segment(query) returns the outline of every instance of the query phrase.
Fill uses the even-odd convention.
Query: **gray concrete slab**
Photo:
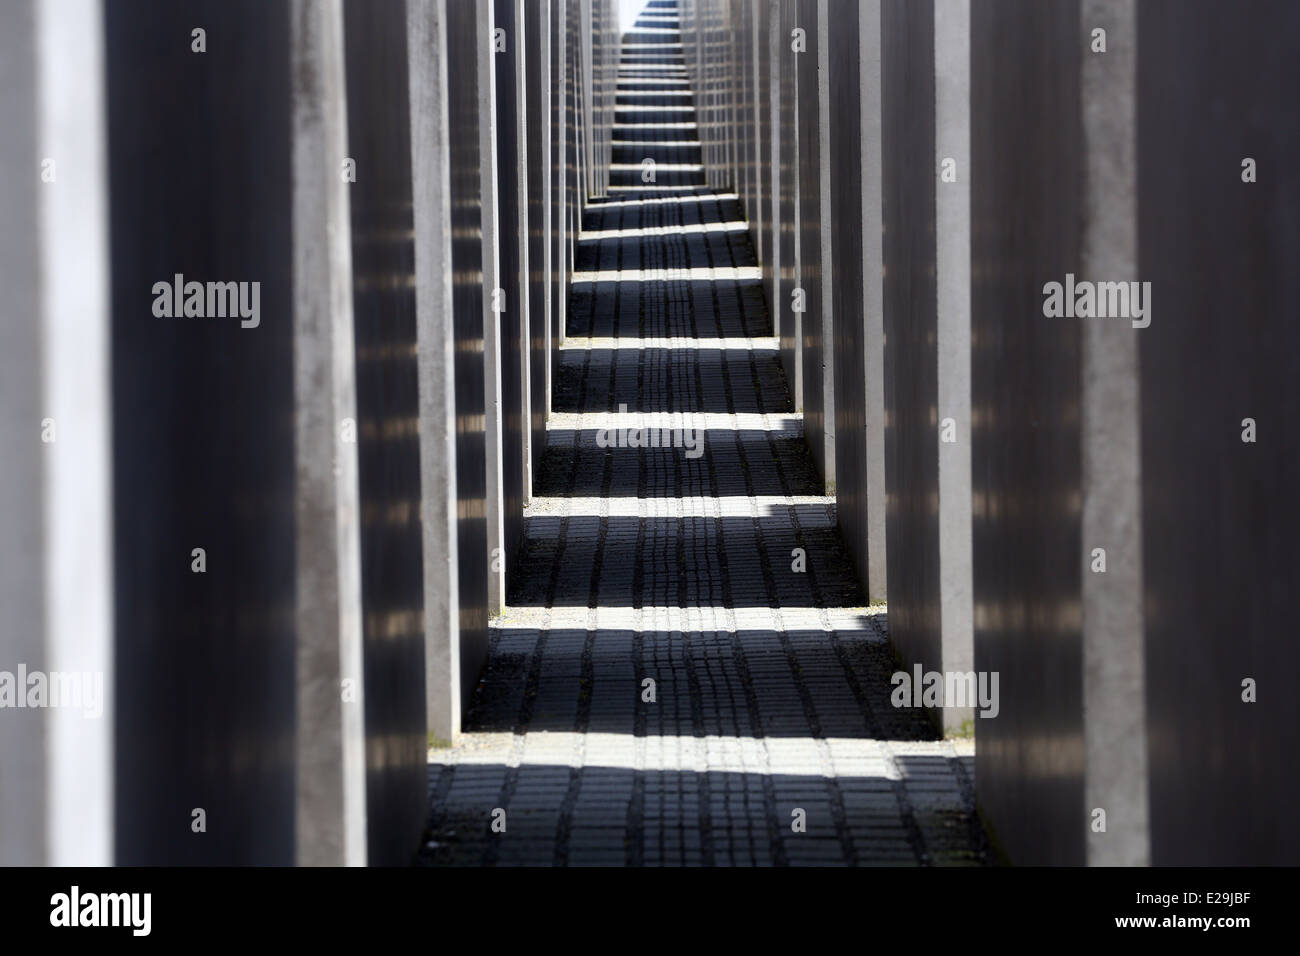
[[[8,172],[0,186],[0,281],[6,293],[0,305],[0,437],[8,450],[0,500],[0,599],[7,621],[0,633],[0,668],[23,704],[34,702],[29,681],[39,674],[51,682],[47,706],[27,708],[8,698],[0,722],[0,865],[107,865],[114,861],[113,553],[108,220],[104,102],[104,30],[99,6],[80,0],[56,0],[50,3],[17,3],[0,10],[0,118],[7,133],[0,145],[0,164]],[[66,676],[80,683],[82,700],[54,699],[53,689]]]
[[[496,295],[501,275],[499,250],[501,243],[514,241],[500,232],[495,76],[497,55],[495,51],[493,0],[476,0],[478,13],[477,30],[478,131],[482,205],[483,322],[485,485],[488,616],[498,615],[504,607],[506,593],[507,523],[505,513],[507,505],[503,429],[502,376],[509,368],[503,364],[503,353],[507,351],[502,339],[501,305],[507,304]]]
[[[460,669],[458,559],[456,468],[457,449],[453,278],[446,264],[451,260],[450,139],[446,62],[435,55],[410,75],[410,114],[415,246],[414,274],[419,323],[418,349],[420,436],[424,577],[423,636],[426,654],[426,692],[429,734],[450,742],[458,732],[461,707]],[[437,0],[419,0],[408,5],[409,44],[412,49],[443,51],[446,41],[445,14]]]
[[[794,50],[794,30],[803,28],[799,27],[796,0],[779,0],[773,19],[773,47],[772,76],[774,109],[774,188],[779,199],[779,209],[773,218],[779,246],[777,265],[779,277],[772,306],[782,359],[794,410],[803,411],[803,341],[802,330],[803,302],[796,304],[796,288],[806,298],[806,291],[802,290],[799,253],[803,224],[799,185],[799,133],[797,57],[807,55]]]
[[[450,141],[450,183],[452,207],[452,243],[453,305],[455,312],[456,464],[460,665],[463,707],[477,682],[487,653],[487,577],[490,564],[486,523],[486,431],[484,399],[484,290],[480,204],[482,200],[481,157],[477,132],[481,121],[477,60],[480,44],[488,41],[481,33],[477,11],[471,4],[448,2],[446,25],[449,129],[475,135],[453,135]]]
[[[566,45],[565,0],[551,0],[547,27],[550,43],[548,111],[550,129],[549,176],[550,201],[549,205],[550,241],[549,247],[548,292],[550,299],[547,366],[546,415],[550,416],[555,371],[560,364],[560,346],[563,341],[567,306],[568,246],[567,199],[565,191],[566,143],[570,133],[566,119],[565,105],[568,49]]]
[[[882,3],[882,162],[885,432],[889,598],[892,636],[903,660],[926,671],[967,673],[972,663],[970,521],[969,517],[971,424],[970,391],[961,372],[970,347],[968,302],[963,295],[969,273],[968,210],[971,174],[964,164],[968,70],[961,54],[966,42],[966,0],[936,0],[924,3]],[[957,731],[972,718],[970,707],[944,706],[939,716],[946,730]]]
[[[760,136],[764,145],[765,182],[764,203],[766,227],[763,232],[765,239],[758,249],[773,335],[779,335],[781,230],[780,175],[780,110],[778,89],[775,78],[780,47],[779,18],[779,0],[768,0],[760,5],[764,30],[759,39],[762,49],[760,74],[761,124]]]
[[[115,862],[122,864],[291,864],[295,861],[297,496],[295,442],[293,117],[290,6],[248,2],[104,6],[112,315],[112,395],[115,640]],[[203,315],[159,315],[155,283],[174,286],[178,274],[187,282],[244,282],[246,317],[204,300]],[[206,24],[206,52],[194,52],[191,29]]]
[[[1292,619],[1300,577],[1295,554],[1300,455],[1293,424],[1300,416],[1300,351],[1296,345],[1300,213],[1294,157],[1300,149],[1294,102],[1300,7],[1284,2],[1253,4],[1246,10],[1197,0],[1137,4],[1137,117],[1137,257],[1140,279],[1152,283],[1151,325],[1137,331],[1141,377],[1142,545],[1152,863],[1162,865],[1300,863],[1300,822],[1292,811],[1300,781],[1295,752],[1300,700],[1289,685],[1299,663]],[[1256,681],[1256,703],[1242,700],[1247,678]],[[1254,182],[1243,182],[1243,160],[1255,160]],[[1255,421],[1254,442],[1242,441],[1247,417]]]
[[[39,246],[29,240],[40,229],[41,197],[32,181],[39,183],[42,147],[37,126],[41,101],[35,4],[9,4],[0,11],[0,115],[9,134],[0,141],[0,159],[6,169],[29,171],[26,176],[8,176],[0,186],[0,211],[7,226],[0,234],[0,264],[7,293],[2,303],[0,393],[6,413],[0,423],[6,446],[25,450],[12,457],[0,502],[0,593],[12,621],[0,638],[4,670],[14,674],[20,661],[40,670],[47,668],[47,611],[43,600],[46,544],[44,526],[46,488],[41,443],[42,421],[49,417],[44,409]],[[0,861],[7,865],[40,865],[47,861],[46,712],[34,709],[21,712],[15,710],[0,721],[0,765],[11,784],[0,791]]]
[[[523,37],[520,0],[494,0],[494,25],[501,30],[505,49],[495,53],[499,215],[502,240],[498,245],[502,340],[502,442],[505,554],[507,581],[514,570],[522,528],[522,510],[531,492],[531,429],[528,424],[528,370],[526,342],[528,334],[527,255],[527,167],[522,158],[526,118],[524,114]]]
[[[882,264],[880,97],[880,7],[877,1],[837,0],[829,5],[829,17],[836,27],[829,37],[828,69],[831,80],[829,142],[832,255],[831,307],[836,319],[834,326],[835,433],[836,461],[847,480],[836,482],[837,515],[870,602],[883,602],[886,595],[885,499]],[[834,212],[861,209],[860,215]]]
[[[815,463],[830,494],[835,487],[834,410],[833,291],[829,136],[830,132],[830,75],[827,68],[831,24],[823,0],[798,0],[796,26],[805,31],[806,51],[790,55],[793,68],[797,71],[799,231],[799,287],[803,292],[803,311],[799,317],[803,407],[806,437]]]
[[[1075,269],[1081,252],[1082,177],[1080,64],[1088,49],[1080,34],[1078,5],[976,2],[971,9],[971,174],[981,187],[972,194],[972,272],[973,526],[976,668],[1000,673],[1002,708],[997,719],[976,721],[977,799],[1000,847],[1012,861],[1027,863],[1083,863],[1088,822],[1084,805],[1085,746],[1079,585],[1087,566],[1079,520],[1082,327],[1077,323],[1052,323],[1042,315],[1042,284]]]
[[[1083,646],[1083,703],[1086,766],[1084,790],[1085,808],[1106,810],[1106,829],[1088,828],[1087,861],[1090,865],[1139,866],[1150,864],[1143,604],[1140,426],[1141,402],[1138,361],[1140,332],[1126,322],[1085,321],[1082,340],[1081,460],[1082,506],[1080,519],[1084,553],[1089,559],[1080,576]],[[1137,255],[1136,71],[1138,54],[1136,0],[1083,0],[1080,5],[1080,36],[1101,28],[1108,34],[1106,54],[1090,53],[1081,59],[1082,133],[1085,153],[1080,275],[1096,281],[1134,281],[1140,278]],[[1095,548],[1105,549],[1106,573],[1095,572],[1091,557]]]
[[[402,862],[420,822],[411,798],[433,713],[425,670],[451,642],[445,620],[440,631],[431,625],[446,598],[438,572],[456,553],[446,551],[446,535],[420,509],[450,483],[429,481],[424,459],[435,454],[426,406],[432,401],[425,365],[429,346],[424,325],[420,256],[431,251],[414,169],[434,161],[417,148],[412,123],[419,79],[430,69],[423,51],[413,60],[408,53],[414,28],[404,7],[394,5],[379,11],[360,0],[344,0],[344,35],[349,157],[356,162],[356,182],[349,185],[353,275],[353,316],[356,344],[356,388],[361,526],[367,803],[368,831],[368,862],[380,866]]]
[[[340,174],[340,157],[347,155],[347,114],[342,3],[296,0],[290,6],[293,73],[298,79],[293,98],[293,290],[297,567],[297,721],[295,862],[300,865],[365,865],[367,839],[360,503],[356,431],[357,411],[349,185]]]
[[[528,298],[527,354],[531,467],[535,475],[545,450],[547,405],[550,307],[548,256],[550,226],[549,217],[549,32],[546,28],[550,0],[535,0],[522,4],[525,122],[521,159],[528,169],[526,186],[528,261],[526,293]]]
[[[743,40],[748,56],[744,93],[740,104],[742,123],[748,130],[748,144],[746,161],[749,171],[746,205],[751,241],[760,265],[765,268],[769,254],[770,238],[767,228],[765,196],[770,187],[767,165],[769,127],[768,107],[764,94],[766,87],[766,60],[768,45],[768,3],[747,3],[743,5],[746,35]]]

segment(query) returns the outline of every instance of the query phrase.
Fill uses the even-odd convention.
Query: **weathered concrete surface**
[[[415,288],[418,311],[419,428],[423,526],[425,683],[428,733],[433,738],[450,741],[459,732],[463,687],[460,551],[464,517],[459,498],[474,488],[459,489],[464,428],[458,409],[474,399],[460,390],[475,385],[481,397],[482,377],[463,384],[458,375],[466,360],[457,347],[457,331],[476,316],[481,324],[481,303],[464,294],[462,277],[455,276],[452,264],[480,249],[478,228],[466,222],[478,209],[455,208],[454,194],[465,191],[468,169],[476,170],[451,132],[451,115],[466,121],[465,83],[452,92],[451,71],[445,53],[453,35],[462,42],[475,32],[461,21],[453,28],[441,3],[421,0],[408,5],[409,47],[419,66],[412,69],[409,87],[415,237]],[[459,149],[459,166],[453,162],[452,148]],[[477,129],[475,135],[471,150],[478,151]]]
[[[800,340],[803,382],[802,394],[806,436],[813,459],[832,493],[835,486],[834,428],[834,369],[832,302],[831,233],[832,222],[829,167],[830,103],[830,76],[827,69],[830,25],[824,0],[797,0],[797,26],[805,31],[806,51],[792,55],[792,66],[796,71],[799,211],[799,286],[803,291]]]
[[[967,80],[963,58],[966,0],[931,0],[921,3],[895,2],[882,3],[882,156],[887,520],[891,632],[903,661],[928,671],[967,672],[971,669],[970,446],[970,396],[957,367],[969,349],[968,302],[960,296],[970,269],[966,223],[971,175],[964,161],[964,92]],[[970,707],[944,706],[941,719],[946,729],[957,729],[972,716]],[[955,161],[955,182],[943,177],[947,158]]]
[[[0,184],[0,212],[7,227],[0,234],[0,266],[6,294],[0,302],[0,363],[0,393],[6,413],[0,421],[5,446],[16,450],[7,466],[0,515],[0,594],[10,622],[0,634],[0,667],[13,673],[20,661],[35,669],[47,669],[44,541],[45,481],[39,432],[45,413],[41,323],[40,250],[30,237],[40,232],[41,198],[31,181],[39,182],[41,147],[38,129],[40,98],[36,11],[32,2],[0,7],[0,119],[9,133],[0,140],[0,161],[5,169],[36,171],[35,175],[6,176]],[[33,709],[6,713],[0,724],[0,770],[8,783],[0,792],[0,864],[37,866],[47,862],[46,712]]]
[[[482,193],[477,125],[490,119],[480,115],[476,54],[480,43],[486,43],[473,5],[451,1],[446,4],[446,57],[449,129],[460,133],[450,137],[449,168],[452,209],[451,265],[453,276],[456,414],[456,466],[461,706],[465,707],[477,681],[487,654],[487,575],[489,564],[486,527],[486,507],[484,375],[483,274],[480,205]]]
[[[568,49],[566,45],[565,0],[551,0],[546,28],[550,39],[549,82],[547,121],[550,130],[549,177],[550,200],[548,206],[550,229],[548,281],[549,310],[547,366],[547,382],[545,414],[550,416],[554,375],[559,363],[559,350],[563,337],[564,317],[567,306],[567,278],[569,274],[565,180],[565,148],[570,132],[567,126],[564,106]]]
[[[940,566],[940,632],[942,667],[945,672],[968,673],[973,665],[973,607],[971,515],[970,262],[970,136],[969,0],[935,0],[934,27],[936,158],[940,164],[935,203],[937,378],[936,404],[940,427],[938,479],[939,502],[937,556]],[[941,718],[946,729],[960,728],[971,717],[972,707],[947,703]]]
[[[1127,320],[1045,318],[1042,286],[1071,272],[1095,281],[1129,281],[1138,277],[1136,235],[1135,20],[1130,0],[1091,0],[1050,12],[977,7],[973,44],[974,172],[985,185],[974,210],[975,392],[977,416],[975,516],[977,663],[1002,674],[1003,715],[977,727],[982,766],[981,803],[1008,856],[1016,862],[1142,865],[1149,862],[1140,516],[1138,333]],[[1009,51],[1013,61],[1030,59],[1038,94],[1017,117],[998,104],[1026,81],[1004,66]],[[1007,141],[1026,143],[1023,154],[1059,169],[1055,184],[1027,178],[1024,165],[1007,161]],[[1031,58],[1045,39],[1064,54],[1049,63]],[[1088,49],[1094,28],[1106,29],[1110,43],[1105,54]],[[1046,116],[1057,116],[1055,130],[1035,128]],[[1038,410],[1026,426],[1024,407]]]
[[[293,176],[289,4],[216,1],[182,5],[164,2],[105,6],[112,291],[112,403],[116,661],[115,681],[115,860],[121,864],[291,864],[295,857],[295,517]],[[155,316],[151,288],[179,273],[188,281],[260,282],[258,325],[244,328],[240,317]],[[191,31],[199,23],[207,29],[207,53],[192,52]],[[207,830],[195,831],[201,809]],[[202,547],[207,569],[194,563]]]
[[[699,124],[698,134],[702,143],[706,183],[712,187],[737,186],[740,180],[734,153],[737,135],[731,120],[731,107],[735,94],[734,86],[740,74],[740,65],[731,38],[731,10],[722,2],[688,2],[682,4],[681,23],[684,55],[692,85]]]
[[[1042,284],[1077,269],[1081,254],[1082,178],[1080,58],[1087,53],[1077,4],[978,2],[972,6],[971,65],[971,175],[981,186],[972,194],[972,276],[973,522],[976,668],[1000,673],[1001,711],[997,718],[976,720],[978,800],[1004,852],[1017,863],[1083,863],[1085,851],[1083,692],[1079,586],[1086,566],[1080,527],[1082,329],[1078,322],[1050,321],[1042,313]]]
[[[531,463],[534,474],[545,449],[548,382],[549,328],[551,307],[548,245],[550,237],[549,206],[549,32],[546,28],[550,0],[531,0],[522,5],[523,29],[520,35],[524,46],[524,92],[526,133],[520,158],[527,168],[527,220],[528,264],[526,292],[528,298],[527,357],[529,368],[527,377]]]
[[[484,285],[483,293],[485,493],[487,568],[487,603],[489,616],[499,614],[504,607],[506,584],[506,534],[502,388],[503,348],[500,308],[503,303],[496,294],[500,275],[499,246],[514,239],[500,235],[498,160],[496,139],[495,86],[496,63],[493,0],[475,0],[477,15],[477,31],[481,41],[476,49],[481,209],[481,256]]]
[[[526,405],[526,336],[529,303],[526,291],[527,233],[527,165],[522,161],[524,136],[522,51],[523,33],[520,22],[521,0],[494,0],[494,24],[504,32],[505,51],[494,53],[496,69],[495,110],[498,155],[499,265],[497,287],[501,289],[504,308],[500,315],[502,348],[502,451],[505,557],[507,579],[514,571],[522,529],[522,514],[531,481],[530,434]]]
[[[1300,854],[1296,820],[1284,809],[1297,781],[1285,737],[1300,721],[1290,693],[1243,701],[1243,680],[1296,669],[1295,644],[1282,640],[1295,573],[1289,551],[1298,527],[1290,500],[1298,466],[1293,442],[1243,441],[1244,419],[1285,421],[1297,414],[1297,367],[1285,316],[1297,298],[1295,277],[1282,266],[1297,249],[1296,175],[1284,160],[1299,145],[1284,91],[1296,83],[1288,41],[1300,25],[1290,4],[1259,5],[1245,18],[1211,3],[1150,4],[1090,0],[1076,5],[976,3],[972,41],[973,163],[980,189],[974,211],[974,389],[977,411],[975,526],[978,666],[1002,671],[1003,714],[978,725],[980,804],[1005,852],[1016,862],[1197,864],[1294,863]],[[1071,272],[1086,280],[1151,282],[1146,317],[1061,319],[1043,316],[1043,285]],[[1277,175],[1242,181],[1247,156]],[[1094,49],[1097,28],[1106,30],[1106,52]],[[1096,810],[1106,810],[1105,832],[1095,829]]]
[[[745,131],[745,150],[744,159],[747,170],[745,192],[746,217],[750,227],[750,239],[760,266],[766,269],[771,243],[767,214],[770,185],[770,106],[767,97],[770,92],[767,82],[768,70],[770,5],[765,2],[739,4],[743,12],[741,43],[745,50],[745,76],[738,111],[738,121]]]
[[[779,209],[774,218],[779,248],[776,259],[779,278],[771,306],[775,319],[775,328],[781,344],[781,358],[795,411],[803,411],[802,314],[794,310],[794,290],[800,286],[800,244],[802,229],[799,183],[798,76],[797,57],[804,55],[792,51],[792,34],[798,26],[797,0],[777,0],[778,6],[773,19],[772,93],[775,102],[774,129],[774,190],[779,199]]]
[[[774,335],[780,336],[780,266],[781,250],[780,101],[777,74],[780,47],[780,0],[768,0],[762,4],[765,33],[758,38],[765,49],[760,80],[762,86],[761,137],[765,145],[764,160],[766,167],[764,207],[766,211],[766,241],[758,249],[763,272],[764,284]]]
[[[1088,864],[1141,866],[1150,864],[1143,607],[1140,428],[1139,333],[1128,321],[1085,321],[1082,332],[1081,407],[1081,533],[1086,564],[1080,580],[1085,758],[1084,807],[1107,811],[1106,830],[1088,828]],[[1082,137],[1084,149],[1080,274],[1094,281],[1133,281],[1139,279],[1137,252],[1136,80],[1137,44],[1136,0],[1083,0],[1080,5],[1081,37],[1103,28],[1108,36],[1105,54],[1089,52],[1081,61]],[[1105,574],[1094,570],[1093,552],[1104,548],[1107,564]]]
[[[421,402],[436,392],[437,404],[421,410],[431,429],[454,428],[454,453],[439,454],[447,437],[433,432],[427,446],[423,484],[426,495],[439,494],[441,487],[454,486],[455,545],[446,556],[436,553],[444,547],[441,505],[437,522],[426,528],[425,561],[436,560],[438,567],[425,592],[455,581],[456,595],[450,632],[452,647],[440,652],[429,682],[430,731],[439,738],[454,739],[468,696],[476,683],[486,652],[488,553],[486,543],[482,245],[480,205],[479,102],[476,45],[481,40],[477,12],[472,4],[452,4],[412,11],[412,22],[424,13],[426,48],[432,48],[412,70],[412,97],[418,89],[432,115],[417,117],[413,98],[411,119],[416,173],[417,290],[428,289],[427,305],[420,303],[421,350],[428,348],[432,362],[422,369]],[[425,229],[430,230],[428,259],[418,246]],[[454,414],[442,405],[448,385],[452,388]],[[442,640],[431,622],[428,640]],[[444,472],[454,462],[454,485]]]
[[[1293,92],[1300,83],[1294,39],[1300,35],[1300,6],[1280,1],[1237,8],[1208,2],[1170,3],[1138,3],[1138,257],[1141,280],[1152,282],[1152,325],[1139,331],[1142,404],[1142,497],[1152,862],[1158,864],[1295,864],[1300,861],[1300,820],[1293,811],[1300,775],[1294,751],[1300,704],[1288,678],[1300,669],[1300,651],[1294,638],[1294,599],[1300,585],[1295,549],[1300,530],[1295,494],[1300,484],[1300,450],[1294,427],[1300,416],[1300,357],[1294,327],[1300,295],[1300,174],[1294,162],[1300,147]],[[1258,681],[1258,703],[1242,702],[1244,679]],[[1242,182],[1242,161],[1256,160],[1256,183]],[[1245,417],[1256,421],[1256,442],[1241,441]]]
[[[827,12],[833,25],[828,50],[831,108],[829,138],[832,267],[831,300],[834,323],[835,450],[837,467],[847,479],[836,483],[837,516],[870,602],[884,602],[886,589],[885,504],[882,264],[881,260],[880,9],[878,0],[833,0]]]
[[[300,865],[363,865],[366,861],[366,816],[360,506],[355,432],[357,415],[349,185],[340,174],[339,157],[346,155],[347,123],[342,5],[337,1],[296,0],[290,6],[294,85],[293,107],[294,324],[297,571],[297,651],[296,862]]]
[[[420,322],[418,256],[422,254],[421,203],[412,186],[412,78],[427,68],[422,60],[409,71],[407,11],[397,5],[378,11],[361,0],[345,0],[344,9],[349,154],[356,162],[356,182],[349,187],[352,225],[353,305],[356,340],[357,444],[360,462],[362,577],[365,651],[364,682],[368,819],[385,821],[385,827],[369,827],[368,852],[370,864],[401,863],[416,819],[410,796],[426,736],[426,662],[426,614],[446,600],[426,590],[428,580],[437,588],[439,567],[425,543],[445,553],[446,532],[423,521],[416,503],[427,489],[421,461],[428,438],[420,353],[426,333]]]
[[[0,603],[6,618],[0,633],[0,666],[26,701],[30,689],[20,671],[84,675],[101,684],[91,707],[5,708],[0,713],[0,865],[107,865],[114,853],[112,526],[110,416],[108,205],[104,108],[104,31],[98,5],[82,0],[8,3],[0,12],[0,163],[6,174],[0,186],[0,440],[7,451],[0,491]]]
[[[583,93],[582,99],[585,196],[604,196],[609,184],[612,129],[615,120],[616,74],[620,51],[620,39],[617,13],[611,0],[579,0],[577,18],[581,43],[581,58],[580,81]]]
[[[566,130],[563,165],[565,234],[565,285],[560,291],[563,307],[564,320],[560,327],[561,342],[567,336],[569,303],[568,299],[569,279],[573,269],[580,225],[582,198],[580,192],[581,127],[580,88],[582,42],[578,32],[578,0],[556,0],[563,9],[565,44],[565,75],[564,96],[561,108]]]

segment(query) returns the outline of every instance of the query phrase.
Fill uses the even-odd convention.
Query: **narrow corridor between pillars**
[[[431,817],[420,862],[433,865],[982,864],[987,847],[973,811],[973,744],[939,739],[921,709],[890,706],[892,661],[883,608],[867,608],[835,524],[835,499],[825,496],[792,406],[740,205],[734,193],[707,189],[675,3],[654,0],[622,40],[609,197],[590,204],[582,225],[562,361],[556,372],[546,447],[505,612],[493,625],[489,659],[457,748],[430,751]]]

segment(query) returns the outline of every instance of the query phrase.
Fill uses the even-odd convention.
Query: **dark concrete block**
[[[803,294],[800,328],[802,389],[805,435],[814,461],[825,482],[834,490],[834,427],[833,350],[828,347],[833,338],[831,272],[831,216],[828,143],[830,129],[828,55],[830,25],[823,0],[798,0],[796,25],[805,31],[806,52],[790,54],[796,74],[799,217],[799,275],[797,284]]]
[[[1294,431],[1300,416],[1300,357],[1295,324],[1300,295],[1300,170],[1300,128],[1295,119],[1294,91],[1300,83],[1294,43],[1300,34],[1300,7],[1283,1],[1232,7],[1205,1],[1138,3],[1138,177],[1139,279],[1152,283],[1151,325],[1140,332],[1143,540],[1152,863],[1172,865],[1293,865],[1300,861],[1300,823],[1292,810],[1300,779],[1294,754],[1300,704],[1289,679],[1300,667],[1293,621],[1300,571],[1294,552],[1300,529],[1295,493],[1300,484],[1300,450]],[[1258,703],[1242,702],[1242,680],[1258,681]],[[1242,160],[1255,159],[1257,182],[1242,182]],[[1242,442],[1244,418],[1256,421],[1256,442]]]
[[[369,826],[369,860],[376,864],[406,862],[418,839],[426,739],[423,606],[424,600],[423,526],[419,507],[394,508],[404,502],[420,502],[422,491],[419,433],[414,426],[419,416],[418,336],[415,288],[406,9],[398,4],[381,9],[360,0],[347,0],[344,7],[349,152],[357,165],[357,178],[350,191],[352,230],[362,568],[364,619],[365,712],[368,820],[387,820],[386,827]]]
[[[167,2],[105,5],[112,288],[112,400],[115,596],[116,862],[124,864],[290,864],[294,861],[295,605],[291,134],[288,3],[214,1],[179,5]],[[259,325],[247,329],[237,318],[159,317],[153,314],[151,287],[180,273],[187,281],[260,282]],[[191,30],[201,23],[207,31],[207,53],[191,52]],[[207,832],[191,832],[192,810],[206,811]],[[191,571],[195,547],[206,551],[206,572]]]
[[[800,284],[800,241],[802,224],[799,185],[797,90],[797,54],[792,51],[792,31],[799,26],[796,0],[778,0],[779,4],[773,23],[772,89],[776,104],[774,118],[775,164],[774,191],[779,207],[774,217],[779,248],[777,262],[779,276],[775,299],[771,304],[776,332],[780,340],[780,353],[795,411],[803,410],[802,315],[792,310],[793,292]]]
[[[523,31],[517,21],[518,0],[494,0],[495,27],[505,31],[505,51],[495,53],[497,152],[498,160],[499,286],[504,292],[505,310],[500,313],[501,333],[501,413],[503,492],[507,585],[517,570],[515,566],[522,534],[522,514],[525,498],[526,454],[525,355],[524,335],[528,304],[521,246],[526,240],[526,210],[521,195],[522,175],[519,103],[518,45],[523,41]]]
[[[520,157],[527,167],[528,319],[527,353],[532,470],[538,470],[545,447],[549,341],[550,302],[547,248],[550,235],[547,131],[550,117],[549,94],[549,33],[547,26],[550,0],[532,0],[522,5],[525,81],[525,101],[526,135]]]
[[[884,457],[884,416],[880,148],[880,12],[878,2],[862,3],[857,0],[834,0],[827,9],[832,24],[827,67],[830,77],[829,160],[832,243],[831,310],[834,316],[835,460],[839,477],[835,485],[838,519],[870,601],[884,601],[886,590]]]
[[[973,528],[976,668],[1000,673],[1001,711],[995,720],[977,720],[977,799],[1003,850],[1017,863],[1083,863],[1085,838],[1082,640],[1078,607],[1082,549],[1077,501],[1080,490],[1081,325],[1048,321],[1042,314],[1042,285],[1075,269],[1080,258],[1082,164],[1079,60],[1083,47],[1078,4],[977,0],[971,7],[971,174],[978,187],[971,195],[972,308]],[[900,587],[893,565],[895,540],[890,536],[890,590]]]
[[[457,133],[450,137],[449,176],[451,195],[451,271],[455,343],[456,466],[461,706],[467,711],[487,653],[487,573],[489,558],[487,549],[483,342],[483,283],[481,201],[481,172],[478,125],[481,121],[476,52],[481,41],[475,4],[449,0],[446,5],[446,57],[449,129]]]
[[[969,333],[967,210],[972,173],[965,168],[966,8],[965,0],[933,0],[921,3],[893,2],[882,4],[882,170],[887,518],[890,634],[904,661],[937,672],[968,672],[971,666],[970,396],[967,384]],[[970,717],[970,708],[945,706],[940,719],[952,731]],[[955,156],[955,182],[941,179],[941,160]]]

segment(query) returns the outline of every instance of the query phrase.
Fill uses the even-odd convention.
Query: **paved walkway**
[[[658,107],[690,105],[677,38],[668,32],[625,36],[610,200],[592,205],[584,221],[562,365],[557,370],[546,457],[525,522],[526,539],[504,617],[493,624],[490,658],[460,747],[430,751],[431,823],[420,863],[474,865],[713,865],[978,864],[987,854],[972,808],[973,749],[969,743],[938,741],[923,714],[889,705],[891,662],[883,609],[866,609],[834,524],[834,499],[822,495],[784,379],[736,197],[704,188],[693,112]],[[664,3],[636,26],[676,27],[672,5]],[[656,183],[642,184],[641,159],[656,159]],[[627,44],[665,43],[663,53]]]

